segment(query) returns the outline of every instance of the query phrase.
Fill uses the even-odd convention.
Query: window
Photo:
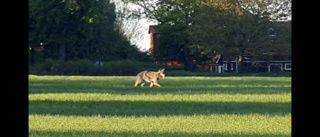
[[[223,68],[226,72],[228,70],[227,66],[228,65],[224,63],[223,66]]]
[[[291,63],[285,63],[285,68],[283,69],[287,70],[291,70]]]
[[[268,68],[268,72],[274,71],[272,72],[279,71],[283,71],[283,64],[281,63],[269,63]]]

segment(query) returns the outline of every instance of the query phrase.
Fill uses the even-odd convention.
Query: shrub
[[[123,60],[115,61],[103,62],[103,66],[98,66],[100,67],[95,66],[95,61],[87,60],[89,59],[84,59],[73,61],[64,62],[56,60],[48,59],[46,59],[44,63],[39,64],[29,65],[29,74],[44,75],[136,75],[139,71],[143,70],[143,67],[151,65],[147,63],[143,63],[133,60]],[[156,67],[151,67],[147,69],[149,70],[150,68],[154,68]]]
[[[84,75],[107,76],[117,76],[115,75],[124,76],[136,76],[139,72],[144,70],[157,71],[161,68],[165,68],[165,72],[167,76],[242,76],[246,75],[253,76],[291,76],[291,72],[282,72],[272,73],[268,72],[262,73],[221,73],[223,74],[208,72],[203,72],[198,70],[194,72],[186,71],[183,70],[183,66],[170,66],[158,64],[154,64],[149,62],[141,62],[134,60],[123,60],[103,62],[103,66],[97,67],[95,65],[95,61],[93,61],[86,59],[77,60],[65,62],[50,59],[46,59],[44,63],[29,65],[29,74],[40,75]]]

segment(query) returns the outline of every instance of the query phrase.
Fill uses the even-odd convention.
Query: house
[[[243,65],[246,69],[247,72],[253,72],[257,73],[266,72],[276,72],[291,71],[292,69],[291,67],[292,63],[290,60],[287,60],[283,61],[243,61]],[[231,61],[224,61],[223,60],[222,65],[214,64],[209,64],[210,68],[210,71],[216,73],[238,73],[238,64],[239,62],[235,60]]]
[[[271,61],[259,61],[243,60],[242,63],[246,70],[250,72],[262,72],[285,71],[291,71],[291,43],[286,43],[287,47],[288,47],[286,50],[281,53],[263,53],[258,56],[279,56],[274,58],[277,60]],[[226,59],[231,61],[224,61],[221,55],[216,59],[216,61],[211,64],[197,65],[197,68],[203,70],[212,72],[217,73],[238,73],[239,57],[241,60],[241,56],[234,57],[234,60],[230,59]],[[148,34],[150,34],[150,46],[149,53],[151,56],[154,55],[154,45],[155,40],[159,38],[161,33],[157,30],[158,26],[156,25],[150,25],[149,27]],[[183,65],[177,61],[155,60],[156,65],[157,64],[165,64],[170,66],[173,65]],[[286,29],[291,30],[291,22],[276,22],[274,23],[275,27],[283,27]],[[268,33],[272,41],[277,35],[276,30],[273,29],[275,28],[269,28]],[[197,64],[196,63],[194,59],[194,64]]]
[[[150,25],[149,27],[148,34],[150,34],[150,45],[149,54],[152,55],[153,55],[154,51],[154,43],[156,39],[160,37],[160,34],[157,30],[158,26],[156,25]]]

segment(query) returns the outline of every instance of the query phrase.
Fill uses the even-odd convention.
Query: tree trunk
[[[65,62],[66,60],[66,46],[67,42],[66,41],[62,41],[64,42],[59,46],[59,60]],[[69,26],[66,26],[62,32],[62,36],[66,38],[67,36]],[[68,25],[70,22],[70,20],[68,20]]]
[[[240,59],[238,63],[238,71],[239,73],[243,73],[243,58],[242,60],[243,56],[239,56]]]
[[[192,60],[186,60],[184,63],[184,69],[187,71],[192,71],[192,73],[195,69],[195,65]]]
[[[184,69],[186,71],[192,71],[193,69],[193,64],[192,60],[190,60],[189,56],[189,52],[187,48],[184,47],[183,49],[183,53],[182,56],[183,54]]]
[[[241,55],[239,57],[239,61],[238,66],[239,64],[238,69],[239,67],[239,73],[244,73],[243,61],[244,59],[244,49],[241,53]]]
[[[35,53],[34,48],[31,48],[30,55],[30,59],[31,65],[33,65],[35,61],[34,56]]]
[[[59,46],[59,60],[64,62],[65,60],[66,55],[65,44],[63,44]]]

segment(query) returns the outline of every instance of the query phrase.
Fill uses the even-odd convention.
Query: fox
[[[165,75],[164,70],[166,69],[160,69],[156,72],[154,71],[150,71],[144,70],[146,71],[141,71],[141,72],[137,74],[135,83],[134,87],[138,86],[140,83],[142,88],[146,82],[150,83],[150,87],[153,87],[154,85],[158,87],[161,87],[160,84],[157,83],[157,80],[161,79],[159,78],[164,79],[165,77]]]

